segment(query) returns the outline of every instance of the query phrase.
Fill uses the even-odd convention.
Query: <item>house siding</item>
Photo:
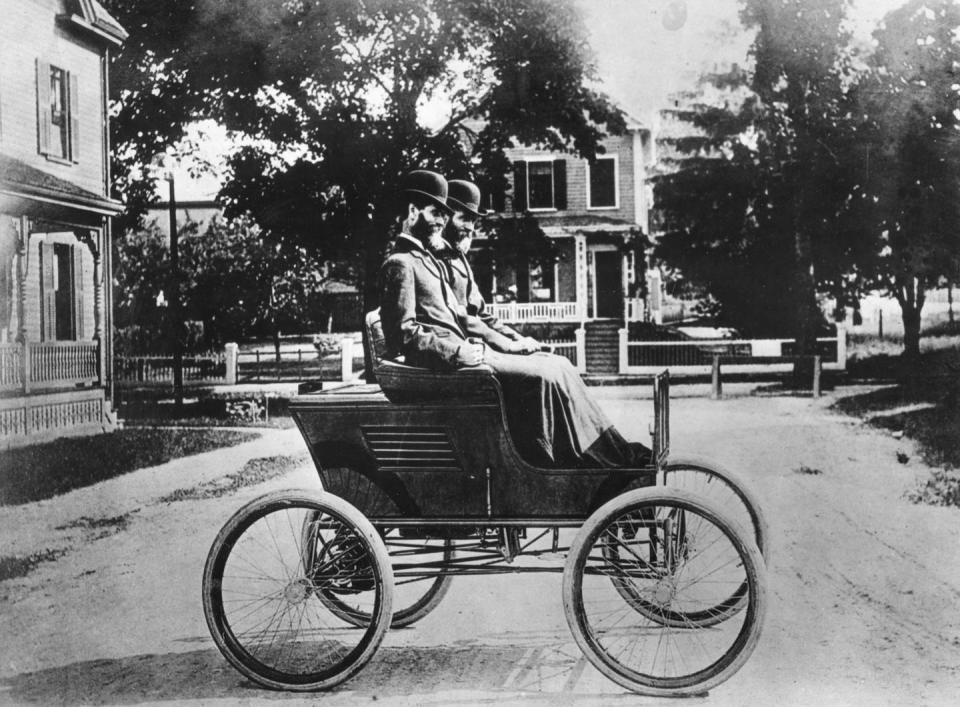
[[[64,12],[63,3],[46,0],[0,0],[0,11],[4,20],[0,24],[0,113],[3,117],[1,145],[5,154],[99,195],[107,196],[103,160],[104,149],[102,71],[102,49],[64,31],[56,22],[56,16]],[[38,59],[70,72],[78,81],[80,151],[77,164],[63,164],[38,153],[37,76],[36,64]]]
[[[563,159],[566,163],[567,193],[567,208],[561,211],[536,211],[535,213],[546,215],[595,216],[640,224],[643,204],[637,204],[637,184],[636,165],[642,169],[643,155],[635,155],[634,133],[629,132],[623,135],[607,137],[600,141],[606,152],[599,156],[617,156],[618,166],[618,208],[588,208],[588,168],[587,161],[575,155],[547,152],[531,147],[519,147],[508,150],[508,156],[511,161],[529,159]],[[511,189],[515,188],[510,175]],[[643,174],[638,176],[642,183]]]

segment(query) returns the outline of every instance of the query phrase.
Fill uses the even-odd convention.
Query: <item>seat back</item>
[[[383,360],[387,358],[387,349],[382,327],[379,308],[367,313],[365,317],[365,335],[367,349],[374,371],[380,366]]]

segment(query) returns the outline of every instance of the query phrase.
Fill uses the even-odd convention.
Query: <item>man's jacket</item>
[[[466,307],[468,333],[473,336],[479,336],[499,350],[504,351],[506,343],[520,340],[522,336],[493,315],[487,306],[476,284],[472,270],[465,256],[458,250],[451,248],[444,260],[447,267],[451,285],[457,301]],[[499,338],[492,338],[491,334],[499,335]]]
[[[447,281],[445,268],[412,236],[401,233],[383,264],[380,274],[380,306],[381,320],[388,356],[393,357],[403,355],[409,365],[437,369],[457,368],[457,354],[461,346],[467,344],[467,334],[463,325],[463,313]]]

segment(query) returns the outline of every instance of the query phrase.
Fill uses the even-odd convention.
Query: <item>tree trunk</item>
[[[275,324],[272,328],[274,348],[275,350],[275,361],[279,364],[281,360],[281,333],[279,328]]]
[[[817,352],[817,328],[819,312],[816,302],[816,292],[814,267],[812,257],[812,245],[810,236],[803,227],[795,229],[794,240],[794,250],[796,266],[795,280],[796,314],[795,348],[794,355],[805,356],[814,356]],[[813,389],[813,360],[805,358],[794,363],[793,387],[799,389]]]
[[[916,388],[920,367],[920,340],[921,316],[925,298],[924,288],[925,284],[923,278],[911,277],[898,278],[897,298],[900,304],[904,330],[904,348],[901,358],[901,384],[909,392]]]

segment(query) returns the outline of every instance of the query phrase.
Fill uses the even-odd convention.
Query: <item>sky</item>
[[[667,106],[669,94],[691,87],[700,72],[717,64],[746,63],[750,40],[737,19],[740,0],[576,0],[583,14],[603,82],[602,89],[618,102],[626,111],[643,122],[650,123],[657,111]],[[907,0],[853,0],[847,16],[854,36],[865,41],[884,14],[904,4]],[[681,5],[686,7],[686,21],[676,11]],[[667,25],[675,26],[683,22],[677,29],[668,29]]]

